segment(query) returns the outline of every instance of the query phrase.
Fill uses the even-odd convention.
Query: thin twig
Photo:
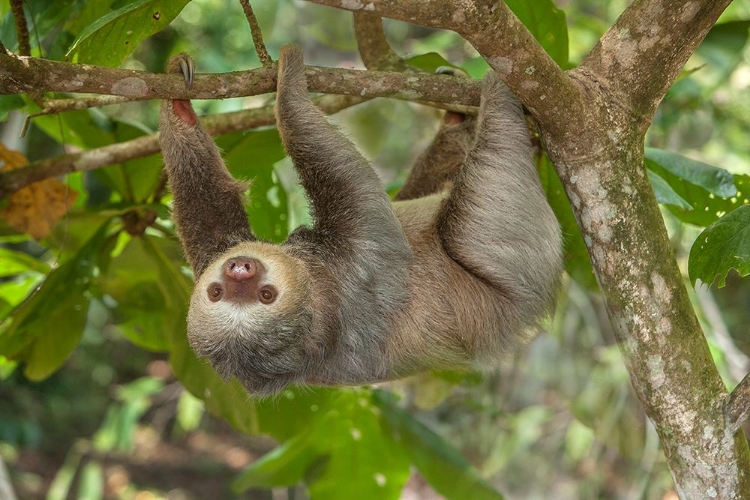
[[[18,43],[19,54],[23,56],[30,56],[31,52],[28,27],[23,6],[23,0],[11,0],[10,2],[12,11],[15,21]]]
[[[61,99],[52,99],[43,101],[43,109],[38,112],[30,114],[26,117],[20,134],[21,138],[25,136],[31,121],[35,117],[69,111],[79,110],[110,105],[132,102],[133,100],[129,98],[120,96],[98,96],[94,97]]]
[[[125,103],[134,101],[129,97],[103,95],[105,96],[94,96],[81,98],[49,99],[44,101],[42,110],[34,114],[34,116],[39,115],[55,114],[60,112],[87,109],[94,107],[99,107]]]
[[[267,67],[272,65],[273,61],[267,51],[259,25],[248,0],[240,0],[240,4],[242,5],[244,12],[249,24],[255,49],[262,66]]]

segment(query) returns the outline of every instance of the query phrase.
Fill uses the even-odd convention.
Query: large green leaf
[[[89,110],[76,110],[57,115],[46,115],[35,117],[33,123],[45,133],[61,144],[70,144],[86,149],[92,149],[114,143],[114,135],[107,130],[108,126],[104,125],[110,120],[100,110],[91,109]],[[28,111],[37,111],[39,107],[31,107]]]
[[[412,462],[420,472],[440,494],[451,500],[502,500],[503,496],[487,483],[456,449],[405,411],[395,406],[392,394],[381,391],[375,391],[373,400],[381,411],[383,427],[403,446]]]
[[[312,467],[305,479],[312,499],[343,499],[361,498],[398,499],[401,491],[409,476],[409,459],[405,450],[391,434],[384,431],[379,405],[373,399],[373,392],[369,390],[343,392],[331,414],[330,426],[322,422],[318,435],[321,442],[328,446],[328,459],[316,469]]]
[[[39,289],[35,292],[14,311],[10,324],[0,335],[0,354],[12,359],[25,362],[25,375],[32,380],[40,380],[48,376],[60,367],[81,338],[86,323],[89,301],[87,291],[105,245],[106,235],[109,224],[105,222],[78,252],[68,261],[51,271]]]
[[[652,148],[645,148],[645,157],[661,168],[690,183],[699,186],[713,194],[725,198],[734,196],[737,190],[733,182],[733,175],[725,170],[683,156],[669,151]]]
[[[257,237],[275,242],[282,242],[288,234],[288,214],[287,195],[274,170],[274,164],[285,157],[285,153],[277,129],[271,128],[242,134],[234,134],[220,138],[217,143],[225,152],[224,157],[227,167],[234,176],[243,179],[251,179],[250,200],[247,207],[252,229]]]
[[[423,54],[407,58],[406,62],[413,66],[428,72],[433,73],[439,68],[445,66],[452,67],[456,67],[456,66],[447,61],[443,56],[435,52],[431,52]]]
[[[750,190],[750,177],[742,175],[733,175],[725,170],[666,151],[647,148],[645,163],[648,170],[656,174],[668,184],[672,193],[689,204],[689,208],[682,207],[681,201],[667,205],[671,212],[681,221],[701,226],[708,226],[725,214],[742,205]],[[664,204],[663,199],[658,200]]]
[[[564,68],[568,63],[568,34],[565,16],[564,12],[557,8],[551,0],[505,0],[508,6],[557,64]]]
[[[264,488],[269,489],[280,486],[293,486],[302,481],[311,464],[324,462],[328,458],[320,454],[315,446],[316,436],[322,429],[316,428],[311,428],[306,431],[287,441],[255,462],[232,482],[232,488],[236,491],[241,492],[251,488]]]
[[[166,28],[190,0],[136,0],[100,18],[82,30],[68,51],[67,57],[76,56],[77,62],[109,66],[119,66],[122,62],[138,45],[145,38]]]
[[[138,202],[145,202],[150,198],[160,181],[163,160],[161,156],[155,154],[144,157],[132,159],[121,164],[113,165],[97,170],[94,173],[106,186],[120,194],[123,199]],[[139,125],[116,120],[110,126],[111,130],[112,142],[125,142],[150,133]]]
[[[724,216],[703,231],[696,240],[691,249],[689,259],[689,274],[692,285],[699,279],[710,286],[718,275],[718,286],[722,288],[725,284],[725,279],[730,269],[735,269],[742,276],[750,275],[750,205],[745,205]]]
[[[239,490],[256,487],[290,486],[304,479],[312,499],[390,498],[397,499],[409,475],[409,462],[403,448],[387,433],[382,432],[379,408],[374,404],[370,389],[348,389],[335,391],[327,391],[321,403],[333,403],[322,408],[316,407],[316,416],[304,426],[298,426],[297,435],[247,469],[237,480],[233,487]],[[288,420],[297,417],[286,408],[279,417]],[[333,396],[332,401],[325,396]],[[263,413],[268,417],[267,409]]]
[[[658,203],[668,205],[673,205],[688,211],[692,210],[692,206],[675,192],[666,180],[657,174],[652,170],[647,170],[648,178]]]
[[[259,424],[259,431],[269,435],[280,441],[284,441],[292,438],[298,434],[300,430],[309,428],[317,421],[327,414],[337,403],[340,393],[348,390],[317,387],[307,387],[303,389],[293,388],[287,389],[277,396],[272,398],[263,399],[256,402],[256,408]]]
[[[177,306],[172,302],[168,302],[164,296],[165,291],[161,285],[158,263],[153,257],[146,240],[151,236],[131,238],[120,253],[112,259],[106,274],[101,277],[98,288],[102,295],[106,294],[117,302],[117,307],[113,309],[114,321],[121,333],[136,345],[149,350],[162,351],[168,350],[167,329],[173,326],[185,312],[184,306]]]

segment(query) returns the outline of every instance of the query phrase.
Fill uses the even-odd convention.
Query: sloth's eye
[[[223,293],[223,288],[218,284],[214,283],[208,286],[207,293],[209,298],[212,302],[216,302],[222,299]]]
[[[261,303],[265,304],[269,304],[273,302],[276,298],[277,294],[276,290],[273,287],[267,286],[264,287],[259,290],[259,299]]]

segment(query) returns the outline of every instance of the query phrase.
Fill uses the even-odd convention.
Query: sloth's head
[[[295,380],[305,369],[306,364],[311,362],[306,346],[312,323],[311,279],[308,270],[302,261],[286,252],[282,247],[260,242],[243,242],[228,250],[207,267],[198,280],[192,297],[188,317],[188,340],[198,356],[207,358],[220,375],[226,378],[235,375],[252,393],[265,394],[276,392]]]

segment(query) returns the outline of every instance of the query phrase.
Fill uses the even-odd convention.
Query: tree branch
[[[728,396],[725,401],[725,412],[728,428],[731,434],[735,434],[741,427],[743,423],[750,419],[750,374],[747,374]]]
[[[580,69],[593,73],[624,101],[639,119],[644,130],[649,125],[654,112],[667,91],[690,56],[731,1],[727,0],[696,1],[672,0],[635,0],[603,36],[581,64]]]
[[[157,74],[139,71],[60,62],[0,52],[0,95],[17,93],[56,92],[88,93],[121,96],[136,100],[163,98],[186,99],[211,99],[250,96],[276,91],[276,67],[259,68],[246,71],[208,75],[204,74],[196,75],[192,89],[187,89],[180,75]],[[306,66],[309,91],[373,98],[378,97],[390,97],[414,101],[414,100],[479,105],[479,83],[467,79],[446,77],[442,75],[420,74],[404,74],[396,72],[368,71]]]
[[[0,200],[23,187],[50,177],[60,176],[68,173],[85,171],[119,163],[159,152],[158,134],[154,133],[128,141],[85,151],[44,159],[14,170],[0,171]],[[200,120],[209,134],[215,136],[275,124],[274,110],[272,105],[259,108],[205,117]],[[331,114],[364,101],[367,98],[346,96],[326,95],[313,100],[326,114]]]
[[[23,0],[11,0],[10,3],[11,8],[15,22],[18,42],[18,49],[20,54],[26,56],[30,56],[31,54],[28,26],[23,8]]]
[[[406,65],[398,55],[393,50],[388,42],[383,29],[382,18],[368,15],[361,12],[354,12],[354,28],[359,50],[360,56],[366,68],[373,70],[382,70],[403,71],[407,69]]]
[[[582,91],[548,55],[503,1],[488,0],[428,2],[421,0],[370,0],[366,2],[335,0],[307,0],[313,3],[384,17],[436,28],[449,29],[458,33],[472,44],[530,111],[536,120],[551,134],[566,136],[572,129],[578,131],[576,124],[570,124],[570,109],[584,109],[585,97]]]
[[[252,38],[256,52],[263,67],[267,67],[272,65],[273,61],[268,53],[262,37],[262,33],[252,9],[249,0],[239,0],[249,24]]]
[[[42,110],[28,115],[25,120],[20,136],[24,137],[31,122],[35,117],[69,111],[88,109],[94,107],[106,106],[131,102],[131,99],[118,96],[98,96],[92,97],[73,99],[74,98],[58,99],[47,99],[42,101]]]

